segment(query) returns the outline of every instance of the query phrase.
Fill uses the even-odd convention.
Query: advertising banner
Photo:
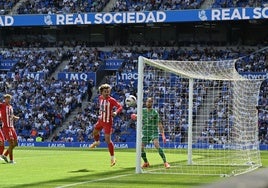
[[[157,23],[180,22],[191,22],[214,21],[239,20],[249,20],[268,19],[268,7],[246,7],[244,8],[229,8],[207,9],[182,10],[162,11],[155,11],[133,12],[114,12],[92,13],[59,14],[21,15],[4,15],[0,16],[0,27],[15,26],[51,26],[74,25],[82,25],[105,24],[127,24],[150,23]]]

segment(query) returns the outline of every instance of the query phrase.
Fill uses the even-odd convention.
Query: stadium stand
[[[62,130],[58,136],[59,140],[64,141],[64,140],[73,141],[90,141],[91,137],[91,133],[93,126],[96,121],[97,107],[97,99],[95,98],[92,103],[88,103],[82,111],[80,111],[67,128]],[[221,50],[216,50],[210,51],[206,48],[202,50],[195,49],[174,52],[174,50],[158,52],[159,57],[153,54],[155,50],[149,50],[145,53],[141,54],[149,58],[160,57],[164,57],[169,58],[169,54],[173,54],[172,57],[176,59],[189,59],[191,60],[203,58],[203,60],[227,58],[235,58],[243,56],[248,53],[249,55],[254,49],[249,50],[245,49],[237,52],[235,49]],[[129,117],[131,113],[135,112],[135,108],[127,108],[125,107],[122,115],[115,120],[115,129],[114,140],[122,142],[135,142],[135,122],[132,122]],[[136,94],[136,85],[135,81],[127,83],[118,81],[116,76],[109,76],[105,80],[113,85],[112,95],[124,104],[124,100],[128,94]],[[226,135],[228,132],[223,123],[221,126],[212,126],[212,118],[204,128],[204,130],[200,136],[200,142],[209,142],[213,141],[219,143],[226,141]],[[120,73],[129,72],[134,72],[137,68],[137,61],[136,56],[138,56],[137,52],[133,51],[133,53],[128,53],[128,59],[126,59],[125,67],[120,70]],[[240,61],[237,65],[240,72],[246,72],[250,71],[261,72],[267,70],[267,65],[263,63],[258,64],[260,67],[252,66],[248,67],[249,63],[247,58],[245,61]],[[177,132],[171,133],[168,135],[173,142],[176,138],[180,142],[185,142],[187,133],[187,124],[181,121],[181,125],[176,128]],[[125,51],[115,50],[112,52],[101,52],[100,54],[104,53],[106,58],[117,57],[124,57]],[[262,87],[262,93],[260,97],[260,104],[264,105],[267,104],[267,99],[264,95],[267,88],[265,81]],[[258,56],[252,56],[253,61],[251,63],[253,65],[260,61],[262,62],[265,58],[265,54]],[[171,131],[173,126],[175,126],[173,122],[169,122],[165,128],[167,133]],[[163,109],[159,109],[162,115],[165,113],[167,117],[173,114]],[[259,113],[261,124],[263,125],[263,119],[267,115],[264,113]],[[214,120],[221,118],[219,113],[216,110],[214,118],[212,115]],[[157,96],[157,93],[161,94],[161,90],[156,90],[155,93]],[[202,103],[202,96],[200,96],[200,101],[197,105]],[[181,104],[186,102],[181,97]],[[215,110],[223,108],[217,108],[217,104],[215,104]],[[267,130],[267,128],[262,127],[262,129]],[[262,142],[266,142],[265,141],[262,137]],[[162,100],[160,96],[158,100]],[[162,87],[155,87],[160,89]]]
[[[98,12],[102,11],[105,6],[108,2],[108,0],[106,1],[96,0],[98,1],[86,0],[61,0],[57,1],[45,0],[34,1],[28,0],[21,3],[21,4],[16,11],[19,14],[50,14],[69,13],[94,12]]]
[[[259,47],[267,45],[267,38],[257,38],[253,46],[243,48],[245,41],[227,41],[214,40],[212,36],[210,42],[204,39],[196,41],[187,34],[193,28],[189,27],[181,34],[179,41],[161,41],[153,40],[149,41],[127,40],[122,43],[128,46],[114,45],[105,49],[97,47],[94,42],[80,41],[72,38],[57,40],[60,36],[47,40],[52,37],[51,32],[25,31],[24,35],[12,30],[5,33],[16,33],[7,38],[4,46],[9,47],[1,49],[0,59],[2,63],[11,65],[8,70],[2,70],[0,82],[1,93],[11,93],[14,97],[15,104],[14,109],[22,118],[17,124],[20,140],[33,141],[37,135],[41,134],[46,141],[81,142],[91,141],[91,133],[93,125],[96,121],[97,107],[96,94],[91,102],[86,102],[87,81],[66,81],[54,77],[59,71],[80,73],[85,72],[97,72],[107,59],[111,60],[122,59],[123,63],[117,72],[119,74],[137,71],[137,59],[139,55],[154,59],[191,60],[208,60],[233,59],[251,54]],[[0,1],[0,14],[50,14],[96,12],[102,12],[106,7],[109,11],[121,12],[126,11],[138,11],[196,9],[200,8],[206,1],[199,0],[195,1],[158,1],[116,0],[118,1],[67,0],[54,1],[48,0],[40,0],[36,1],[28,0],[11,0],[9,1]],[[124,108],[123,113],[115,119],[115,129],[114,140],[122,142],[135,141],[135,123],[130,120],[129,115],[136,110],[132,108]],[[114,71],[98,82],[109,82],[113,87],[113,96],[123,103],[125,98],[129,94],[136,94],[136,84],[134,80],[126,83],[117,78]],[[267,54],[251,55],[243,61],[238,61],[236,69],[240,72],[267,72]],[[244,1],[214,0],[209,8],[244,7],[266,6],[267,1]],[[224,126],[216,129],[210,124],[212,120],[208,120],[208,125],[204,126],[203,133],[200,137],[200,142],[211,140],[220,140],[214,136],[226,131]],[[268,143],[268,118],[267,113],[259,112],[259,134],[261,143]],[[188,124],[182,123],[175,129],[178,131],[170,134],[170,139],[184,142]],[[267,92],[268,86],[267,81],[263,83],[259,101],[260,105],[267,106],[268,100]],[[43,78],[36,80],[35,72],[44,72]],[[202,26],[207,30],[207,25],[194,25],[193,29]],[[236,42],[237,47],[229,48],[231,42]],[[8,76],[7,71],[15,72],[13,76]],[[219,118],[220,114],[215,111],[215,118]],[[160,89],[155,92],[160,96],[162,91]],[[69,35],[75,34],[76,27]],[[226,47],[218,47],[227,43]],[[201,95],[199,103],[203,103]],[[170,126],[176,126],[171,121]],[[129,34],[133,28],[129,27]],[[179,103],[186,103],[183,99]],[[163,109],[159,110],[167,114]],[[108,4],[113,6],[107,8]],[[165,127],[167,131],[171,128]],[[148,29],[148,25],[143,27]],[[83,34],[87,36],[87,31]]]
[[[137,95],[137,83],[135,79],[128,81],[122,79],[123,74],[137,73],[137,60],[140,55],[151,59],[176,60],[196,60],[205,61],[242,58],[236,62],[236,68],[239,73],[265,73],[268,78],[268,53],[254,53],[258,49],[268,46],[267,19],[258,19],[254,20],[243,20],[230,22],[221,20],[214,22],[165,23],[123,24],[110,24],[65,26],[17,27],[0,27],[0,65],[4,65],[0,71],[0,100],[5,93],[10,93],[13,97],[12,103],[16,115],[20,116],[20,120],[15,124],[19,142],[35,142],[40,136],[42,141],[58,143],[89,143],[93,141],[92,132],[94,124],[97,120],[98,108],[97,99],[98,93],[97,89],[100,83],[110,83],[112,87],[112,96],[118,100],[124,107],[122,113],[114,119],[114,131],[111,139],[116,143],[136,142],[136,124],[129,116],[138,110],[134,107],[127,107],[124,103],[126,97],[130,94]],[[117,12],[169,11],[197,9],[208,9],[264,7],[268,7],[268,0],[152,0],[24,0],[0,0],[0,18],[4,15],[43,15],[82,13]],[[179,109],[181,105],[187,105],[185,98],[178,96],[178,101],[174,102],[173,110],[168,110],[163,106],[158,109],[164,121],[166,135],[168,142],[187,143],[187,124],[186,119],[183,115],[188,109]],[[198,143],[223,143],[227,142],[230,130],[222,119],[226,109],[222,101],[216,99],[214,107],[210,112],[211,116],[201,128],[202,132],[198,137]],[[260,170],[238,176],[227,178],[213,184],[201,186],[205,188],[215,187],[220,188],[226,187],[247,188],[251,187],[262,188],[267,187],[267,169]],[[259,106],[266,110],[258,112],[259,128],[258,136],[260,144],[268,145],[268,79],[266,79],[261,86],[259,98]],[[59,73],[87,74],[96,73],[96,79],[92,91],[92,100],[87,100],[88,80],[68,80],[60,77]],[[177,85],[169,86],[163,81],[158,83],[153,91],[158,103],[164,104],[166,102],[161,97],[166,89],[173,91],[167,95],[176,96],[176,89],[183,89],[184,85],[180,84],[180,80],[176,80]],[[198,114],[198,108],[204,101],[203,97],[207,92],[204,85],[198,85],[194,88],[196,101],[194,108],[194,115]],[[105,63],[110,60],[123,62],[121,66],[115,70],[102,70]],[[169,116],[176,116],[180,119],[179,123],[171,122]],[[224,81],[220,89],[224,89]],[[208,80],[207,85],[212,84]],[[103,134],[100,139],[104,139]]]
[[[0,15],[5,15],[9,13],[15,6],[19,1],[20,0],[11,0],[7,1],[5,0],[1,0],[0,3]]]
[[[20,141],[34,140],[39,133],[45,140],[50,135],[57,126],[61,126],[63,121],[68,115],[70,110],[76,108],[82,95],[85,95],[86,89],[86,84],[78,84],[74,82],[68,82],[54,79],[51,75],[65,58],[65,54],[64,49],[60,50],[36,49],[6,49],[1,51],[2,57],[2,61],[15,61],[14,65],[10,70],[15,72],[13,77],[9,77],[3,72],[1,82],[2,93],[9,93],[13,95],[15,102],[13,106],[15,111],[21,118],[17,123],[17,128]],[[42,78],[37,78],[35,77],[34,73],[40,72],[40,71],[44,73]]]

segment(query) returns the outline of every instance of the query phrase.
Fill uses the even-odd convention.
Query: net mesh
[[[138,92],[142,89],[142,97],[138,98],[144,105],[146,99],[151,96],[154,100],[154,107],[158,112],[165,129],[165,133],[167,140],[166,144],[162,140],[161,134],[159,134],[160,145],[164,152],[167,160],[171,165],[171,169],[165,169],[159,152],[154,146],[153,142],[146,145],[146,153],[150,164],[150,168],[143,168],[142,172],[159,173],[165,173],[217,175],[235,175],[247,172],[255,169],[261,166],[258,138],[258,116],[256,108],[258,100],[259,90],[261,84],[263,80],[251,80],[243,77],[236,72],[234,60],[222,61],[173,61],[153,60],[142,58],[143,68],[139,75],[143,75],[143,81],[142,88],[138,88]],[[193,89],[189,84],[189,80],[193,80]],[[143,120],[136,125],[142,124]],[[188,143],[192,143],[190,147]]]

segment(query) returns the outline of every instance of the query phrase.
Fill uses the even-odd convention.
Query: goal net
[[[138,68],[137,124],[136,161],[136,173],[159,173],[211,175],[221,175],[226,176],[242,174],[262,166],[260,156],[258,137],[258,113],[256,107],[258,104],[258,98],[260,86],[263,80],[257,79],[248,79],[241,76],[235,69],[235,60],[213,61],[179,61],[155,60],[139,57]],[[147,143],[145,147],[146,156],[150,165],[150,168],[141,168],[144,162],[141,157],[142,134],[147,134],[142,122],[147,121],[143,119],[142,110],[145,106],[145,102],[148,97],[152,97],[154,102],[153,107],[159,114],[160,120],[165,128],[166,143],[163,142],[161,134],[159,132],[159,142],[167,160],[170,164],[170,168],[166,169],[160,153],[155,147],[153,142]]]

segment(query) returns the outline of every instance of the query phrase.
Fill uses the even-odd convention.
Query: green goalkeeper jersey
[[[158,112],[154,109],[152,109],[148,111],[147,108],[144,108],[142,112],[143,121],[142,129],[143,137],[143,141],[144,141],[148,142],[154,140],[152,139],[158,138],[158,130],[159,116]]]

